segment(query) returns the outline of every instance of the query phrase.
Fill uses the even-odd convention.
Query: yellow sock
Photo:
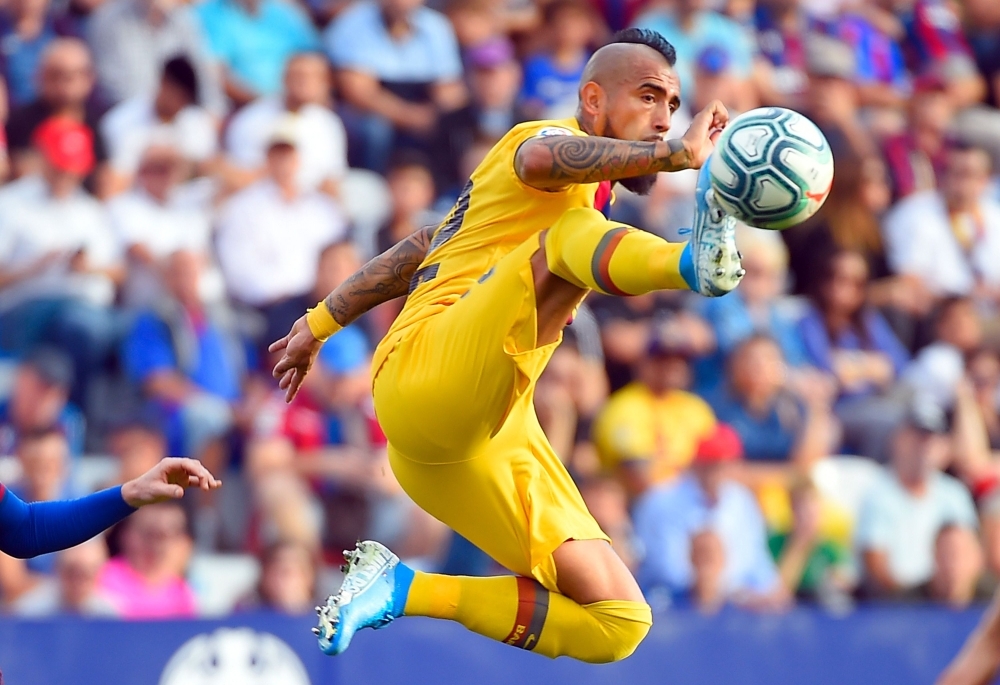
[[[657,290],[690,288],[688,282],[682,274],[681,259],[687,243],[670,243],[655,235],[626,225],[608,221],[600,212],[591,209],[579,208],[566,211],[544,236],[547,264],[552,273],[576,285],[615,295],[639,295]]]
[[[645,636],[652,622],[650,608],[642,602],[609,601],[580,605],[562,595],[544,589],[534,580],[515,576],[481,577],[448,576],[416,572],[406,600],[404,615],[424,616],[457,621],[472,631],[498,641],[551,657],[566,656],[593,663],[603,663],[622,659],[630,655]]]

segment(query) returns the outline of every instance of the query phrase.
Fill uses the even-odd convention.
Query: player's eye
[[[647,103],[648,104],[654,104],[656,100],[655,96],[651,94],[647,94],[643,96],[643,101]]]

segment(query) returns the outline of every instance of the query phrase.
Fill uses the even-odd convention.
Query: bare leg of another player
[[[937,680],[937,685],[988,685],[996,676],[1000,668],[1000,590],[998,592],[975,630],[970,636],[960,652]]]

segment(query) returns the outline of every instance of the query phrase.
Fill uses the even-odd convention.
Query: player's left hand
[[[221,487],[222,481],[215,478],[201,462],[187,458],[167,458],[162,460],[154,467],[141,476],[122,485],[122,497],[131,507],[139,507],[154,503],[183,497],[185,488],[196,487],[208,491]]]
[[[681,139],[688,152],[690,168],[700,168],[714,151],[716,141],[729,121],[728,111],[721,101],[715,100],[694,116],[688,129]]]
[[[268,349],[272,354],[284,350],[284,354],[275,366],[272,372],[273,377],[279,380],[279,388],[286,390],[286,402],[291,402],[294,398],[319,352],[323,342],[316,339],[310,329],[304,315],[296,321],[291,330],[286,336],[271,344]]]

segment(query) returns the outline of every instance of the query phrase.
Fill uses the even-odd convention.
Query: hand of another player
[[[681,139],[689,155],[691,168],[700,168],[705,162],[715,149],[715,143],[722,131],[729,122],[729,113],[720,100],[714,100],[705,108],[694,117],[687,131]]]
[[[314,337],[309,327],[305,315],[296,321],[288,335],[271,344],[268,351],[272,353],[284,351],[282,358],[276,364],[272,372],[273,377],[279,380],[279,388],[286,391],[286,402],[291,402],[294,398],[318,354],[323,343]]]
[[[185,488],[196,487],[209,491],[221,487],[222,481],[217,479],[197,460],[185,458],[167,458],[162,460],[154,467],[141,476],[122,485],[122,497],[131,507],[139,507],[154,503],[183,497]]]

